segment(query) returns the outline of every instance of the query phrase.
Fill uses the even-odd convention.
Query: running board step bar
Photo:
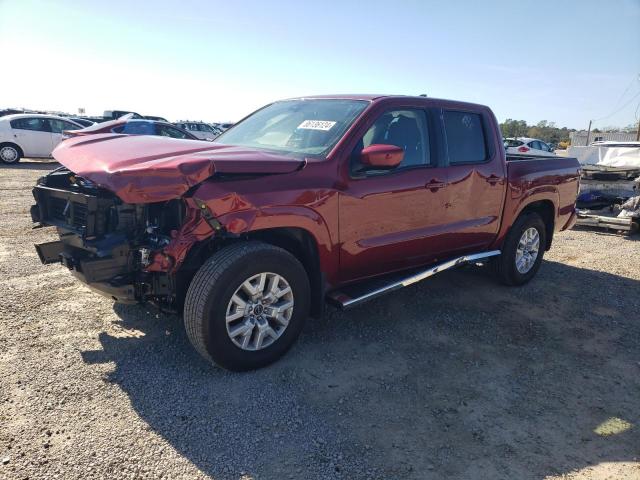
[[[407,276],[407,273],[401,274],[396,274],[390,279],[376,279],[360,284],[346,286],[342,289],[331,292],[327,295],[327,300],[331,303],[343,309],[349,308],[382,295],[416,283],[443,271],[465,264],[483,260],[492,257],[502,254],[500,250],[494,250],[486,252],[461,256],[435,265],[425,270],[416,271]]]

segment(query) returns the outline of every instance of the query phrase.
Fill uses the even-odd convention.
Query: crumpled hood
[[[206,141],[186,140],[155,136],[139,136],[108,133],[70,138],[60,143],[52,154],[55,159],[74,173],[116,194],[126,203],[148,203],[164,201],[180,197],[190,188],[217,173],[256,174],[279,174],[293,172],[305,166],[305,160],[248,148],[214,144]]]

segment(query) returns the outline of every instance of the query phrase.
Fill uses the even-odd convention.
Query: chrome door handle
[[[436,180],[432,180],[425,185],[426,188],[432,190],[432,191],[436,191],[439,189],[446,187],[448,185],[444,182],[440,182]]]
[[[486,180],[487,182],[492,185],[496,185],[497,183],[501,181],[501,178],[493,174],[486,178]]]

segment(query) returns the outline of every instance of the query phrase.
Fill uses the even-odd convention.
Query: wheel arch
[[[325,282],[320,263],[318,246],[314,236],[308,231],[299,227],[275,227],[266,229],[252,231],[247,234],[247,238],[260,241],[280,247],[289,252],[301,262],[308,275],[311,288],[311,311],[312,315],[317,317],[322,315],[324,304]]]
[[[556,208],[554,204],[551,200],[546,199],[534,201],[528,204],[522,209],[516,218],[518,218],[524,214],[532,212],[540,215],[545,225],[546,241],[545,250],[548,251],[551,247],[554,232],[555,228]]]
[[[182,276],[179,282],[184,293],[198,268],[215,252],[229,245],[250,240],[254,240],[279,247],[289,252],[300,261],[308,275],[311,288],[311,314],[315,317],[320,317],[324,310],[324,301],[326,280],[321,268],[317,241],[311,232],[301,227],[274,227],[250,231],[238,236],[229,236],[225,238],[212,237],[193,246],[189,252],[178,275]]]

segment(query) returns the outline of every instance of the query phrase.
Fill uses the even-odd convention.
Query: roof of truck
[[[478,104],[470,102],[454,100],[442,99],[433,97],[429,97],[421,95],[400,95],[378,94],[327,94],[323,95],[315,95],[290,98],[286,100],[300,100],[323,99],[339,99],[350,100],[373,101],[389,98],[398,99],[411,99],[434,100],[439,102],[461,105],[470,105],[480,107],[485,107],[485,105]]]

